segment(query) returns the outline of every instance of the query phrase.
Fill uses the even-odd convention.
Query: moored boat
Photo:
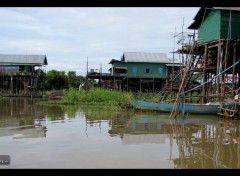
[[[182,112],[184,110],[185,113],[194,114],[216,114],[220,113],[220,106],[218,103],[212,104],[214,103],[198,104],[191,104],[185,103],[187,104],[180,104],[177,108],[178,112]],[[136,109],[147,110],[151,110],[165,112],[173,112],[171,111],[175,108],[174,104],[170,104],[162,102],[158,103],[151,102],[139,100],[129,100],[130,104]]]

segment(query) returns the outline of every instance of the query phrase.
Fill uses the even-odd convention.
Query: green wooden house
[[[122,56],[120,61],[114,59],[110,61],[110,64],[112,64],[111,73],[113,76],[124,75],[128,77],[129,78],[168,78],[169,76],[168,70],[169,64],[173,64],[173,59],[167,57],[166,54],[162,53],[154,53],[134,52],[124,52]],[[179,62],[175,64],[179,64]]]
[[[166,82],[166,79],[168,79],[171,73],[172,65],[175,69],[180,67],[179,61],[174,63],[172,58],[168,58],[165,53],[157,53],[135,52],[124,52],[120,60],[112,59],[109,64],[112,64],[112,67],[110,69],[111,75],[117,79],[114,80],[120,83],[121,87],[126,87],[126,89],[130,89],[133,91],[138,91],[142,92],[143,90],[147,92],[153,92],[161,90],[161,89]]]
[[[192,67],[191,72],[198,73],[202,78],[202,82],[211,82],[211,84],[204,84],[201,88],[201,92],[199,93],[202,97],[201,102],[204,103],[211,101],[212,102],[214,101],[221,102],[223,108],[224,98],[228,97],[232,98],[239,89],[240,85],[240,68],[238,62],[240,55],[240,7],[201,7],[197,13],[194,18],[194,22],[187,28],[190,29],[196,30],[197,38],[194,42],[196,41],[195,45],[192,45],[192,53],[190,53],[197,63],[197,67]],[[214,75],[216,77],[214,81],[211,81],[211,79]]]
[[[215,41],[221,39],[239,39],[240,37],[240,7],[201,7],[198,12],[194,18],[194,22],[187,28],[189,29],[193,29],[198,30],[198,43],[200,44],[205,43],[211,41]]]

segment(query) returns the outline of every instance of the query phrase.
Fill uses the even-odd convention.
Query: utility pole
[[[88,90],[88,55],[87,58],[87,62],[86,75],[85,83],[86,87],[85,85],[85,90]]]

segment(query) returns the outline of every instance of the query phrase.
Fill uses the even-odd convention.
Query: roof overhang
[[[116,69],[127,70],[127,67],[113,67]]]
[[[166,66],[171,67],[172,66],[176,67],[180,67],[184,65],[177,63],[173,63],[175,64],[172,63],[170,64],[166,64]]]
[[[109,64],[113,64],[115,62],[121,62],[121,63],[123,62],[115,59],[112,59],[109,63]]]

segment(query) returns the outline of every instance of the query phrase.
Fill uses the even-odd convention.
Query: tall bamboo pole
[[[207,62],[208,48],[207,43],[205,46],[204,58],[202,59],[204,59],[203,74],[203,82],[206,82],[207,80],[207,72],[206,68],[207,66]],[[206,103],[207,99],[206,101],[206,84],[204,84],[202,90],[202,103]]]

